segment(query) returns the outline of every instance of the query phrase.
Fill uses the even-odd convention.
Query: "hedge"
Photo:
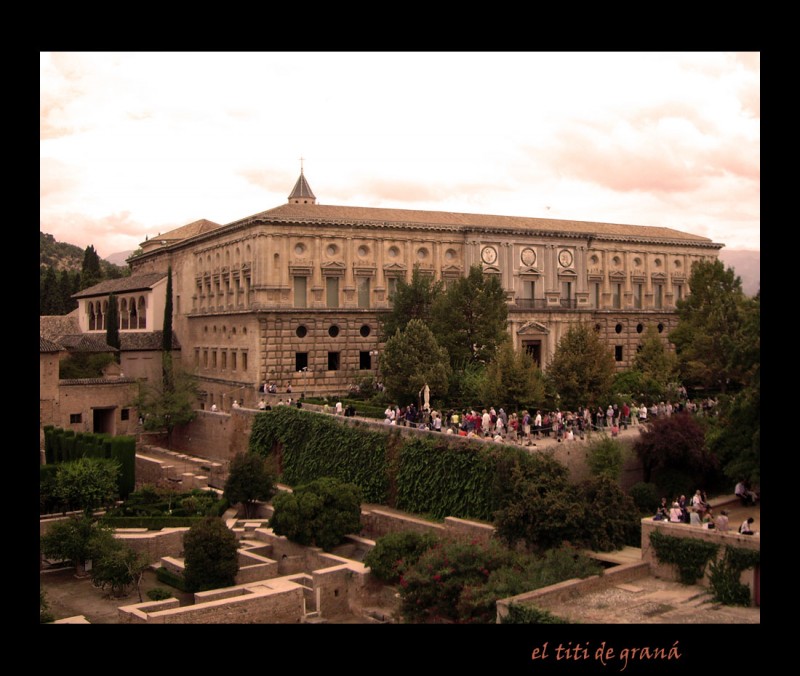
[[[169,528],[190,527],[197,523],[205,517],[201,516],[102,516],[102,522],[114,528],[144,528],[155,531],[165,528]]]

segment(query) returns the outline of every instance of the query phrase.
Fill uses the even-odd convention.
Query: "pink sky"
[[[320,203],[544,217],[671,227],[711,238],[731,249],[760,249],[760,57],[759,53],[467,53],[72,53],[40,54],[40,230],[83,248],[92,243],[102,257],[135,248],[145,239],[201,218],[224,224],[285,203],[304,159],[305,174]]]

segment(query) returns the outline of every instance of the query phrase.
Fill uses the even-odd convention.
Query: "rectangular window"
[[[683,286],[679,284],[675,284],[677,285],[674,285],[674,297],[676,302],[682,300],[683,300]]]
[[[358,302],[358,307],[363,308],[370,308],[370,277],[358,277],[357,280]]]
[[[180,295],[177,295],[176,298],[175,309],[175,313],[176,315],[180,315]]]
[[[633,293],[634,309],[642,309],[642,290],[643,285],[641,283],[633,284]]]
[[[612,301],[614,309],[621,309],[622,288],[622,284],[616,282],[613,286],[613,294]]]
[[[328,352],[328,371],[338,371],[340,368],[340,352]]]
[[[657,309],[663,309],[663,284],[655,284],[654,287],[654,307]]]
[[[232,350],[231,355],[231,368],[234,372],[237,368],[237,352]]]
[[[616,346],[615,347],[615,361],[619,362],[623,360],[623,346],[619,345],[618,345]]]
[[[200,351],[199,349],[195,349],[194,354],[194,363],[195,367],[199,367],[200,361]]]
[[[227,351],[223,350],[221,353],[221,368],[223,369],[227,369]]]
[[[590,302],[592,303],[592,307],[596,309],[600,309],[600,290],[601,286],[599,282],[592,282],[591,285]]]
[[[208,368],[208,350],[203,350],[203,364],[204,368]]]
[[[307,307],[307,278],[303,276],[294,276],[294,307],[299,308],[303,308]]]
[[[530,281],[526,280],[522,282],[522,299],[531,299],[535,298],[535,281]]]
[[[212,361],[211,366],[213,368],[217,368],[217,351],[212,349],[211,354]]]
[[[120,411],[120,418],[122,421],[126,421],[130,419],[130,409],[128,408],[122,408]]]
[[[300,371],[308,368],[308,352],[297,352],[295,355],[295,370]]]
[[[369,370],[372,368],[371,363],[371,356],[369,351],[360,351],[359,356],[359,370]]]
[[[242,371],[247,371],[248,367],[248,355],[247,351],[242,353],[241,363],[242,367]]]
[[[70,424],[77,424],[82,422],[82,416],[81,412],[76,414],[70,414]]]
[[[330,308],[339,308],[339,277],[326,277],[326,305]]]
[[[572,281],[563,281],[561,285],[562,288],[561,295],[562,300],[568,300],[572,298]]]

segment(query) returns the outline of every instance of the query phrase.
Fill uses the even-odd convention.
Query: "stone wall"
[[[497,601],[497,622],[508,613],[508,607],[512,604],[529,604],[546,610],[553,605],[587,594],[603,590],[616,585],[645,577],[649,574],[649,566],[644,562],[635,562],[614,567],[601,574],[582,579],[571,579],[532,591]]]
[[[179,528],[165,528],[159,531],[150,531],[143,529],[118,529],[114,532],[116,538],[123,541],[134,550],[146,554],[149,563],[156,563],[164,557],[179,557],[183,555],[183,536],[190,528],[183,527]]]

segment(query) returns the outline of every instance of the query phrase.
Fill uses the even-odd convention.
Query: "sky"
[[[302,168],[319,204],[449,211],[669,227],[707,237],[732,249],[760,250],[760,53],[707,52],[64,52],[40,54],[40,231],[83,248],[92,244],[101,257],[137,248],[145,239],[203,218],[224,224],[285,204]]]

